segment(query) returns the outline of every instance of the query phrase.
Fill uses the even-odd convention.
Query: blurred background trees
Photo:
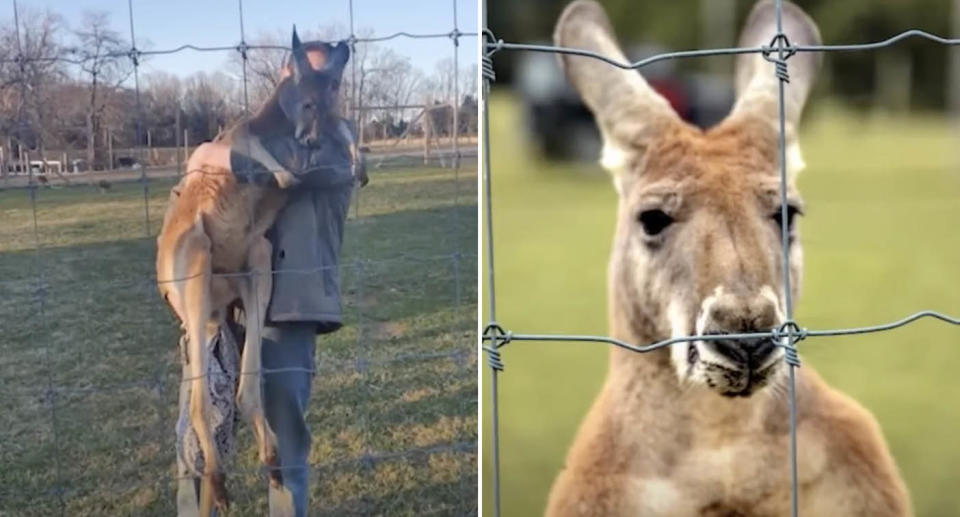
[[[960,47],[950,47],[914,37],[875,51],[824,52],[823,67],[816,82],[811,106],[823,105],[825,99],[860,116],[918,113],[953,113],[960,121]],[[599,137],[591,116],[562,76],[555,54],[503,51],[495,56],[496,87],[509,86],[519,95],[524,112],[523,121],[531,141],[545,156],[592,161],[599,151]],[[670,51],[737,46],[740,28],[756,0],[600,0],[607,10],[628,59],[635,60]],[[796,0],[816,21],[826,44],[866,43],[880,41],[912,28],[947,37],[960,37],[960,0]],[[725,117],[734,99],[732,82],[733,56],[715,56],[658,62],[640,70],[649,83],[670,101],[676,111],[686,120],[707,128]],[[489,0],[489,27],[503,41],[551,44],[553,27],[567,0]]]
[[[823,77],[819,82],[818,92],[829,91],[849,104],[863,108],[869,106],[879,96],[905,109],[943,109],[947,105],[949,89],[945,86],[950,70],[950,48],[917,39],[912,39],[881,51],[833,53],[826,57]],[[622,41],[638,44],[655,43],[669,50],[735,45],[739,28],[753,4],[754,0],[674,0],[670,1],[602,0]],[[804,8],[818,23],[825,43],[857,43],[881,40],[910,28],[917,28],[943,36],[960,37],[960,2],[951,0],[796,0],[797,4]],[[548,42],[557,17],[567,2],[563,0],[488,0],[489,26],[499,38],[514,42]],[[497,57],[497,83],[510,83],[513,79],[519,53],[505,52]],[[722,70],[723,58],[677,61],[676,66],[681,70]]]

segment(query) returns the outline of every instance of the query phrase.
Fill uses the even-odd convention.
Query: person
[[[267,236],[273,247],[273,287],[263,335],[262,351],[264,403],[267,421],[276,435],[282,484],[270,483],[268,497],[270,516],[305,516],[308,509],[309,456],[311,437],[305,419],[313,377],[316,336],[336,331],[342,326],[342,306],[339,284],[338,267],[345,222],[354,185],[367,183],[362,156],[356,155],[340,139],[328,138],[308,150],[291,137],[275,137],[261,142],[274,158],[301,181],[288,192],[288,201]],[[228,457],[233,448],[234,401],[236,376],[239,370],[236,343],[242,343],[242,328],[230,321],[208,345],[211,355],[211,389],[214,406],[212,428],[223,458]],[[196,514],[200,482],[195,473],[202,472],[202,458],[187,413],[190,383],[182,383],[180,391],[180,416],[177,427],[178,471],[177,514],[182,517]],[[203,163],[231,170],[239,181],[270,182],[272,173],[261,164],[247,157],[244,151],[215,141],[199,146],[195,153],[202,153]],[[329,45],[319,42],[304,42],[311,67],[318,69],[323,66]],[[293,73],[289,60],[280,72],[281,79]]]

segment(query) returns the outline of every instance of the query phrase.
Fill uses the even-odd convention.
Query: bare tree
[[[428,106],[428,110],[418,120],[421,130],[434,136],[452,136],[456,109],[456,120],[459,127],[457,133],[463,135],[476,133],[476,66],[461,67],[459,71],[454,68],[453,58],[444,58],[436,63],[433,75],[423,81],[418,95],[422,103]]]
[[[215,72],[211,74],[199,72],[184,80],[183,106],[184,110],[184,124],[196,140],[207,140],[213,138],[221,129],[226,127],[241,116],[243,112],[242,102],[238,102],[238,85],[234,79],[222,72]]]
[[[182,105],[184,93],[183,81],[177,76],[163,71],[156,71],[148,74],[144,77],[142,91],[142,100],[147,121],[148,130],[152,132],[152,141],[153,145],[170,146],[176,145],[179,136],[178,129],[183,112]]]
[[[454,62],[452,58],[444,58],[436,63],[433,76],[425,83],[424,96],[424,101],[438,100],[442,102],[451,102],[454,98],[454,92],[458,98],[454,101],[459,104],[467,97],[476,97],[477,89],[477,71],[475,66],[461,67],[458,71],[454,67]]]
[[[69,50],[73,58],[81,61],[80,70],[88,81],[88,97],[86,105],[86,124],[87,158],[89,165],[94,168],[102,167],[101,153],[96,152],[103,149],[103,124],[110,102],[120,89],[123,82],[129,78],[133,71],[133,64],[126,53],[131,47],[116,31],[109,28],[109,13],[104,11],[86,11],[83,15],[82,28],[72,31],[77,44]]]
[[[61,45],[56,37],[63,25],[62,17],[50,10],[38,11],[21,7],[19,15],[20,28],[13,25],[13,20],[0,27],[0,54],[12,57],[20,55],[24,58],[22,70],[18,63],[9,62],[0,65],[0,132],[16,139],[28,148],[38,147],[42,149],[45,139],[49,139],[53,133],[50,123],[53,113],[49,97],[65,76],[63,64],[55,60],[61,51]]]

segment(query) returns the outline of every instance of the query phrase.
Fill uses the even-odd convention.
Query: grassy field
[[[802,142],[808,167],[799,180],[808,208],[801,224],[807,267],[796,320],[812,330],[889,322],[924,308],[960,315],[960,238],[960,151],[957,136],[942,118],[858,119],[835,109],[814,106],[803,128]],[[617,200],[608,177],[596,166],[548,163],[531,156],[518,129],[523,127],[515,101],[505,96],[492,99],[491,130],[498,320],[508,331],[605,334],[605,276]],[[956,431],[960,424],[960,328],[926,320],[900,330],[858,337],[810,339],[799,345],[805,364],[816,368],[830,383],[855,397],[877,416],[910,488],[917,516],[960,516],[959,482],[960,446]],[[607,350],[603,345],[517,342],[501,350],[506,367],[500,386],[502,515],[527,517],[542,514],[546,496],[579,423],[600,386],[606,369]],[[491,507],[491,471],[489,419],[485,418],[483,471],[485,515]],[[484,415],[489,415],[488,371],[483,374]]]
[[[27,189],[0,191],[0,515],[171,516],[175,507],[174,430],[179,369],[177,323],[152,284],[155,242],[172,179],[151,182],[145,212],[143,187],[137,183],[116,184],[105,194],[88,185],[37,190],[36,221]],[[317,338],[317,369],[309,420],[313,435],[312,507],[317,515],[464,515],[476,512],[476,175],[469,165],[456,177],[447,169],[375,171],[348,220],[342,271],[346,326],[337,333]],[[236,515],[265,515],[266,481],[259,473],[251,434],[241,425],[238,453],[227,477]]]

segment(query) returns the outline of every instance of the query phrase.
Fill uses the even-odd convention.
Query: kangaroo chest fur
[[[702,393],[688,393],[671,402],[681,410],[666,415],[652,406],[665,403],[649,401],[642,393],[638,407],[631,411],[618,411],[611,417],[621,420],[622,425],[612,424],[620,432],[613,439],[628,451],[625,482],[635,487],[633,503],[644,510],[639,515],[735,517],[756,517],[784,515],[789,503],[788,435],[781,430],[766,428],[754,401],[732,400],[694,400],[701,397],[720,399],[716,394],[694,389]],[[708,404],[731,406],[712,422],[706,421],[702,406]],[[635,433],[649,434],[647,443],[637,444]],[[642,428],[631,424],[634,415],[645,420]],[[642,413],[657,414],[656,422],[644,417]]]
[[[661,464],[659,469],[640,468],[626,475],[623,482],[628,486],[627,492],[633,494],[629,505],[637,509],[636,515],[684,517],[758,517],[789,515],[789,465],[786,451],[787,439],[776,439],[778,447],[771,445],[769,438],[760,433],[747,433],[738,438],[710,443],[697,443],[700,439],[694,437],[686,450],[669,452],[669,457],[656,453],[657,458],[646,457],[650,464]],[[645,453],[634,458],[642,462]],[[768,468],[775,463],[776,469]]]

